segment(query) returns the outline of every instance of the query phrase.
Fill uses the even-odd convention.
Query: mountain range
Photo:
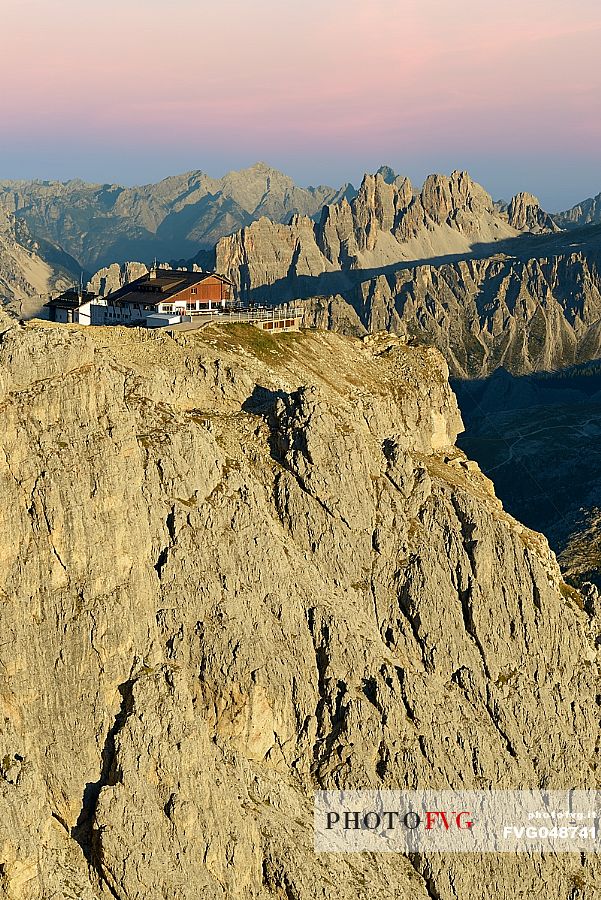
[[[336,230],[348,214],[344,201],[351,203],[359,192],[350,184],[301,188],[288,176],[262,162],[216,179],[198,170],[166,178],[160,182],[137,187],[87,183],[79,179],[68,181],[0,181],[0,211],[25,224],[45,259],[54,251],[67,255],[66,262],[77,276],[82,269],[89,273],[107,265],[140,259],[148,263],[154,258],[183,261],[211,248],[223,237],[234,233],[263,217],[280,224],[287,224],[294,215],[322,221],[325,206],[333,208],[327,215],[331,225],[336,216],[333,209],[340,206]],[[421,189],[414,189],[408,179],[396,174],[389,166],[382,166],[376,173],[397,197],[395,214],[404,221],[393,222],[396,239],[416,238],[421,218],[429,225],[443,224],[445,218],[455,231],[463,229],[465,213],[476,218],[480,209],[484,219],[479,229],[475,222],[467,223],[466,237],[485,236],[492,225],[491,238],[497,239],[499,220],[510,218],[518,231],[541,228],[529,211],[537,205],[530,194],[520,194],[517,206],[493,200],[466,175],[451,185],[447,197],[443,176],[429,176]],[[545,219],[564,227],[601,222],[601,195],[578,203],[573,209]],[[409,245],[404,256],[414,258],[420,247]],[[465,209],[466,198],[474,204],[473,209]]]
[[[554,219],[559,226],[563,228],[571,228],[591,224],[601,223],[601,192],[594,197],[583,201],[572,208],[564,212],[555,215]]]
[[[75,258],[78,266],[89,272],[111,263],[140,258],[149,262],[155,256],[162,259],[185,258],[213,245],[223,235],[233,232],[262,216],[267,216],[276,221],[284,221],[295,213],[312,216],[318,214],[324,205],[354,194],[352,186],[346,185],[338,189],[325,186],[300,188],[287,176],[263,163],[257,163],[249,168],[214,179],[199,170],[167,178],[158,183],[139,187],[125,187],[114,184],[89,184],[77,179],[68,182],[32,181],[0,181],[0,208],[26,223],[36,238],[51,242]]]
[[[332,277],[324,280],[341,288],[356,280],[355,272],[380,272],[385,268],[422,260],[447,260],[465,254],[490,255],[499,243],[526,233],[551,233],[559,230],[552,218],[541,209],[535,197],[524,192],[513,198],[506,211],[498,210],[490,195],[465,172],[455,171],[450,176],[430,175],[419,192],[414,189],[408,178],[380,172],[365,176],[357,195],[349,202],[346,198],[337,203],[324,206],[318,223],[296,214],[286,226],[263,218],[234,234],[223,238],[216,245],[214,263],[216,268],[234,280],[242,296],[266,296],[275,285],[277,295],[303,296],[303,279],[314,279],[306,286],[315,293],[315,278],[332,273]]]
[[[485,377],[500,366],[515,374],[555,369],[601,356],[601,225],[562,233],[521,237],[503,242],[488,256],[467,255],[451,262],[388,267],[376,272],[354,272],[355,283],[339,284],[338,275],[321,277],[319,289],[312,293],[309,278],[304,282],[307,323],[359,335],[386,329],[438,347],[444,353],[454,377]]]
[[[217,243],[212,264],[234,280],[243,298],[272,302],[305,300],[306,323],[359,335],[384,329],[437,346],[444,354],[454,376],[483,377],[501,366],[517,374],[555,368],[594,358],[601,354],[601,224],[563,230],[530,193],[517,194],[508,204],[495,204],[489,194],[464,172],[430,176],[418,192],[405,179],[383,171],[366,176],[356,198],[324,207],[319,223],[296,215],[288,226],[262,219]]]

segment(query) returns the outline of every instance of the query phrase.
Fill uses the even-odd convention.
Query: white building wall
[[[74,321],[81,325],[92,325],[91,314],[91,302],[86,302],[81,305],[78,309],[74,311]]]
[[[106,303],[101,303],[97,301],[90,304],[90,313],[91,319],[90,324],[95,325],[104,325],[106,322]]]

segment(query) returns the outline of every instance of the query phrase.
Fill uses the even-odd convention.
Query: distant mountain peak
[[[394,183],[397,176],[394,170],[390,166],[386,165],[383,165],[377,170],[376,174],[381,176],[386,183],[390,184]]]
[[[559,213],[553,216],[555,222],[562,228],[569,228],[580,227],[593,224],[601,223],[601,192],[594,196],[582,201],[570,209]]]
[[[520,192],[513,197],[509,205],[507,212],[509,224],[520,231],[539,232],[551,232],[559,230],[551,216],[541,209],[538,198],[529,192]]]

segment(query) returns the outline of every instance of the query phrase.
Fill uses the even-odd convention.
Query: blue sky
[[[129,0],[100,2],[3,0],[2,19],[7,40],[0,60],[1,104],[0,178],[82,178],[101,182],[142,183],[198,167],[214,176],[262,160],[291,174],[300,184],[356,182],[384,162],[420,183],[428,172],[466,169],[497,198],[525,189],[535,192],[549,210],[562,209],[601,190],[601,11],[596,0],[529,0],[489,4],[476,0],[390,0],[277,3],[272,0],[206,2]]]

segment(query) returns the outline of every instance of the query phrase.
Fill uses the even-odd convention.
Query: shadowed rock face
[[[305,302],[306,322],[355,334],[385,330],[408,335],[419,341],[435,345],[443,352],[453,374],[459,377],[483,377],[500,366],[516,374],[553,369],[601,356],[601,257],[598,249],[589,249],[529,259],[501,258],[476,259],[438,266],[418,266],[375,277],[333,296],[323,296]]]
[[[0,461],[2,556],[0,564],[0,887],[6,897],[157,898],[198,897],[247,900],[382,897],[396,900],[529,895],[593,898],[599,874],[594,858],[327,856],[313,851],[312,796],[316,787],[593,787],[599,731],[595,609],[567,590],[545,540],[504,513],[489,481],[453,445],[461,423],[440,353],[386,335],[361,341],[326,332],[270,338],[245,325],[177,338],[119,328],[5,327],[0,337],[0,389],[3,414]]]
[[[601,452],[599,442],[601,431],[601,367],[598,360],[556,372],[515,377],[500,369],[491,377],[480,381],[464,380],[455,382],[454,386],[466,425],[460,444],[467,454],[477,460],[486,474],[494,478],[496,489],[506,509],[529,526],[544,533],[559,556],[562,569],[575,583],[591,581],[601,587]]]
[[[75,262],[58,248],[43,240],[35,240],[24,222],[3,211],[0,205],[0,303],[7,309],[18,315],[28,316],[37,312],[52,291],[61,292],[73,283],[69,271]]]

